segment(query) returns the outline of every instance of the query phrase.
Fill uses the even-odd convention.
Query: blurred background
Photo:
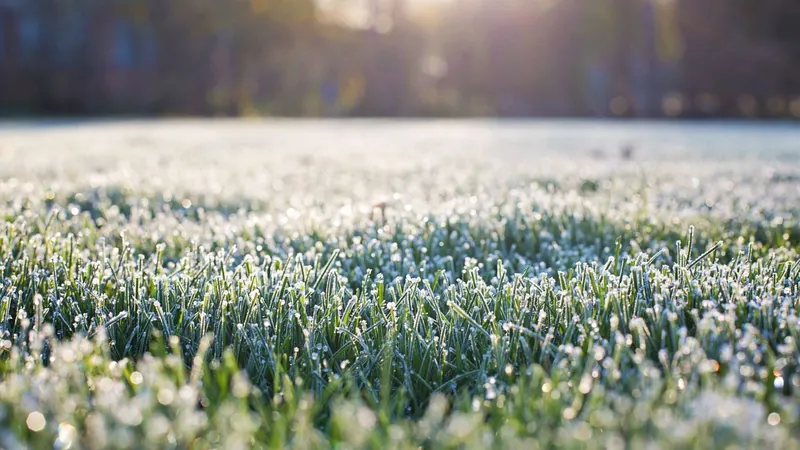
[[[0,0],[0,116],[132,114],[136,115],[317,116],[686,117],[800,118],[800,0]]]

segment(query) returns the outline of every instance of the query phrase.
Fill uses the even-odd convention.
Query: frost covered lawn
[[[506,128],[466,123],[223,123],[201,122],[0,129],[0,447],[5,448],[419,448],[800,448],[800,150],[773,130],[747,150],[719,149],[697,137],[697,146],[641,142],[632,162],[620,160],[612,136],[600,144],[571,135],[529,136],[523,124]],[[600,159],[594,145],[606,146]]]

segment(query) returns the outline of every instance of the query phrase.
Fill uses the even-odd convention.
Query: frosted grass
[[[792,151],[783,140],[746,160],[706,148],[706,154],[640,150],[630,162],[610,150],[601,158],[588,146],[525,148],[521,125],[504,134],[479,127],[471,139],[464,125],[361,125],[167,124],[94,125],[41,132],[5,130],[0,155],[0,334],[0,443],[1,447],[112,448],[388,447],[393,448],[621,448],[798,447],[798,365],[800,258],[800,163],[780,155]]]

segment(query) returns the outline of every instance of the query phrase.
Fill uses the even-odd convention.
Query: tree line
[[[335,116],[439,116],[478,115],[515,116],[732,117],[800,117],[800,1],[784,0],[453,0],[444,3],[413,0],[27,0],[0,4],[0,112],[87,114],[125,113],[155,114]]]

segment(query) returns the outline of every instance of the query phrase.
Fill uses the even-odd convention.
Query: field
[[[747,127],[624,129],[606,133],[602,125],[568,127],[548,135],[547,125],[464,123],[163,122],[0,128],[0,448],[191,448],[432,448],[699,448],[800,449],[800,138],[793,127],[748,132]],[[619,149],[628,133],[638,140],[631,160],[620,158]]]

